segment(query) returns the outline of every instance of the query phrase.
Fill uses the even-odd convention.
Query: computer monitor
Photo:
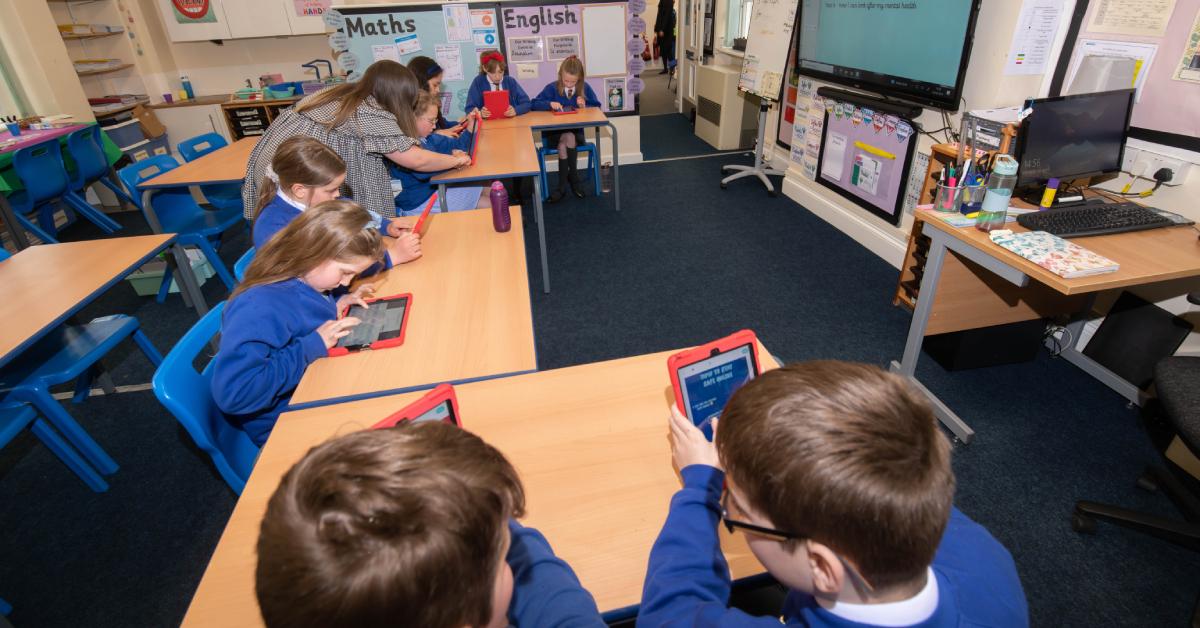
[[[1032,110],[1022,121],[1017,139],[1016,158],[1019,164],[1017,187],[1044,186],[1050,178],[1068,180],[1120,172],[1134,97],[1134,89],[1110,91],[1027,100],[1025,107]]]

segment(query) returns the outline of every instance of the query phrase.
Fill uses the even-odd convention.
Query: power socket
[[[1192,164],[1188,161],[1142,149],[1126,146],[1122,167],[1127,172],[1138,174],[1145,178],[1150,179],[1161,168],[1167,168],[1172,171],[1173,177],[1163,183],[1179,183],[1186,180],[1188,171]]]

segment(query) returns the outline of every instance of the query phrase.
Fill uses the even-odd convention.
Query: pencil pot
[[[982,184],[962,185],[961,196],[960,212],[965,215],[978,212],[982,209],[983,200],[986,193],[986,185]]]
[[[951,213],[959,213],[963,200],[963,192],[964,186],[956,185],[951,185],[945,182],[938,182],[933,207],[936,212]]]

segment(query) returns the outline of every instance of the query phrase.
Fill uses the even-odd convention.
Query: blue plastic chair
[[[30,428],[34,435],[92,490],[96,492],[105,492],[109,486],[96,471],[44,420],[39,418],[34,408],[26,403],[7,403],[0,403],[0,448],[6,446],[9,442],[26,428]],[[7,614],[6,610],[0,607],[0,614]]]
[[[25,189],[14,192],[8,198],[16,215],[21,216],[36,211],[41,233],[34,231],[35,235],[44,240],[43,235],[50,236],[49,242],[58,242],[54,237],[56,230],[54,215],[61,201],[108,233],[120,230],[121,226],[103,213],[90,205],[80,196],[70,189],[68,177],[63,161],[60,147],[57,141],[49,141],[15,151],[12,167]]]
[[[221,280],[231,291],[237,282],[215,250],[222,234],[243,224],[241,206],[234,209],[207,210],[196,203],[187,187],[153,190],[150,201],[159,220],[163,233],[176,233],[178,244],[195,246],[201,250]],[[162,173],[178,167],[178,163],[170,155],[157,155],[125,167],[118,172],[118,176],[127,188],[136,191],[139,184]],[[158,297],[159,302],[163,301],[172,279],[172,272],[168,266]],[[140,194],[135,194],[135,205],[146,215]]]
[[[0,599],[0,615],[4,615],[6,616],[11,613],[12,606],[2,599]]]
[[[259,449],[245,432],[230,424],[216,405],[211,392],[212,360],[200,372],[192,365],[199,354],[208,353],[210,340],[219,333],[224,306],[223,302],[213,308],[190,329],[168,354],[155,373],[152,382],[155,393],[160,401],[179,421],[189,433],[198,447],[209,454],[218,471],[234,492],[240,495],[257,459]]]
[[[576,148],[579,153],[588,153],[587,168],[591,174],[595,195],[600,197],[601,191],[598,160],[594,158],[597,153],[595,143],[586,143]],[[550,191],[548,185],[546,158],[550,156],[558,156],[557,148],[553,147],[541,146],[538,150],[538,154],[542,194],[543,199],[548,198]]]
[[[246,269],[254,258],[256,251],[256,247],[251,247],[235,262],[234,269],[234,275],[239,282],[242,281]]]
[[[240,213],[243,208],[241,184],[211,184],[199,186],[202,193],[209,204],[219,209],[237,209]],[[223,137],[216,133],[207,133],[181,142],[176,146],[186,162],[191,162],[197,158],[226,146],[227,142]]]
[[[162,362],[161,355],[140,329],[137,319],[126,315],[114,315],[95,319],[80,326],[60,326],[23,351],[14,361],[0,369],[0,390],[7,390],[3,404],[28,403],[44,416],[88,462],[91,466],[104,475],[113,474],[119,466],[83,429],[52,396],[51,387],[75,381],[74,403],[82,403],[90,393],[93,370],[97,363],[123,340],[131,336],[148,359],[156,366]]]
[[[67,136],[67,153],[75,163],[75,168],[68,171],[71,189],[83,198],[85,187],[98,182],[110,189],[122,202],[136,205],[131,196],[120,184],[109,176],[109,164],[102,148],[101,129],[97,124],[73,132]]]

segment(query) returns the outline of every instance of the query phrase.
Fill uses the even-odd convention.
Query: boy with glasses
[[[728,607],[730,575],[720,548],[717,524],[745,533],[751,551],[778,582],[790,589],[781,612],[787,626],[1028,626],[1028,608],[1011,556],[995,538],[952,506],[955,481],[950,465],[950,445],[939,429],[927,401],[902,378],[868,365],[819,361],[790,365],[761,375],[734,393],[715,428],[714,445],[675,408],[669,421],[673,456],[684,486],[672,499],[668,518],[651,552],[638,625],[779,626],[779,617],[755,617]]]

